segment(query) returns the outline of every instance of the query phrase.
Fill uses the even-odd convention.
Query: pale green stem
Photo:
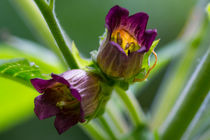
[[[35,4],[32,0],[9,0],[12,6],[14,6],[14,7],[20,15],[21,18],[25,21],[28,26],[31,31],[32,29],[33,34],[53,51],[61,61],[63,65],[67,68],[67,64],[64,61],[64,59],[59,49],[56,44],[52,35],[46,23],[39,10]]]
[[[106,111],[112,121],[116,127],[120,134],[124,134],[128,131],[128,127],[125,121],[120,113],[115,106],[116,105],[112,102],[114,101],[110,101],[107,106]]]
[[[163,81],[164,81],[161,85],[157,94],[158,95],[159,95],[152,107],[152,110],[153,118],[151,122],[151,128],[155,130],[159,128],[162,123],[163,123],[174,104],[176,100],[179,96],[184,86],[184,85],[187,81],[187,79],[190,75],[188,72],[194,67],[193,62],[197,59],[196,57],[197,51],[198,53],[200,49],[199,46],[200,45],[202,40],[206,34],[207,30],[207,24],[206,19],[203,19],[200,24],[201,24],[199,28],[197,28],[198,31],[194,33],[194,37],[190,40],[186,46],[181,46],[186,48],[183,51],[184,55],[183,55],[178,58],[177,57],[176,63],[171,63],[174,64],[169,66],[171,66],[169,71],[167,72]]]
[[[210,90],[208,81],[210,78],[209,72],[210,70],[210,49],[208,49],[205,54],[202,58],[199,64],[192,75],[176,103],[172,109],[166,120],[162,126],[160,131],[162,140],[176,140],[180,139],[186,130],[201,105],[208,94],[209,90]]]
[[[131,118],[132,123],[133,121],[134,126],[138,126],[143,124],[145,120],[145,117],[143,112],[138,103],[138,102],[134,96],[135,95],[129,94],[131,93],[126,93],[124,90],[119,87],[118,88],[116,85],[115,90],[117,94],[123,102],[125,105]]]
[[[189,140],[192,134],[194,134],[193,131],[195,128],[196,130],[196,126],[197,124],[200,129],[202,127],[199,127],[199,122],[202,116],[203,114],[204,116],[204,112],[207,110],[210,99],[210,90],[209,92],[201,106],[193,119],[185,132],[181,139],[182,140]]]
[[[57,44],[65,59],[67,63],[71,69],[75,69],[79,68],[79,67],[76,61],[71,52],[64,34],[60,26],[59,25],[58,21],[55,16],[54,12],[53,8],[54,9],[52,5],[48,5],[45,0],[34,0],[34,1],[40,10],[51,32]],[[52,4],[52,2],[49,3]]]
[[[111,140],[117,140],[117,138],[114,133],[107,121],[104,116],[101,116],[97,119],[99,119],[100,123],[103,127],[106,132],[109,136]]]
[[[108,136],[107,136],[103,133],[101,129],[95,122],[91,121],[92,122],[87,123],[89,124],[81,125],[85,132],[87,132],[87,133],[92,139],[97,140],[107,140]]]

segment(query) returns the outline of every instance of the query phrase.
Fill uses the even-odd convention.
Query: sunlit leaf
[[[25,82],[23,83],[26,84],[30,81],[30,79],[39,77],[40,78],[44,78],[44,77],[41,73],[39,67],[37,66],[33,63],[28,61],[29,60],[23,59],[14,59],[12,60],[0,60],[0,76],[16,80],[21,82]]]
[[[3,131],[5,131],[10,128],[20,123],[27,120],[32,117],[34,105],[34,99],[38,94],[35,90],[13,80],[11,80],[7,78],[0,77],[0,123],[0,133]]]

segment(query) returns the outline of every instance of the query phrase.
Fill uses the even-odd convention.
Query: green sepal
[[[158,40],[154,41],[151,47],[150,46],[150,50],[144,54],[143,60],[142,62],[142,66],[138,74],[135,75],[131,78],[127,80],[130,84],[132,84],[134,79],[141,79],[145,78],[146,75],[150,67],[150,57],[152,53],[152,52],[158,44],[160,40],[159,38]]]
[[[132,82],[134,78],[141,79],[143,79],[145,76],[147,72],[145,68],[142,68],[139,73],[135,76],[134,77],[131,82]]]
[[[96,50],[94,50],[90,52],[91,58],[93,62],[93,63],[97,63],[97,59],[98,51]]]
[[[149,51],[145,53],[142,63],[142,68],[140,69],[145,69],[146,73],[150,67],[150,57],[152,52],[158,44],[160,40],[159,38],[158,40],[157,40],[153,42],[151,47],[150,47]]]
[[[125,81],[121,80],[123,81],[116,81],[116,85],[126,91],[128,90],[129,86],[129,82]]]
[[[105,33],[104,31],[103,35],[99,36],[99,45],[101,45],[106,37],[107,37],[108,30],[105,28]]]

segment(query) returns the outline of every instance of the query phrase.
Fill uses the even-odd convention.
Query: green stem
[[[119,111],[115,108],[115,103],[114,105],[113,101],[110,101],[108,104],[107,109],[106,107],[106,111],[112,121],[116,127],[120,134],[123,134],[127,132],[129,130],[127,130],[128,128],[126,123]]]
[[[104,129],[107,133],[109,136],[111,140],[116,140],[117,138],[113,132],[113,131],[110,127],[110,126],[107,121],[104,117],[105,116],[101,116],[100,115],[99,120]]]
[[[32,31],[35,36],[42,42],[52,50],[57,56],[60,60],[62,64],[65,68],[66,69],[68,68],[66,63],[59,49],[56,44],[52,35],[48,28],[48,27],[39,10],[33,1],[25,0],[9,0],[11,4],[16,10],[20,15],[21,19],[22,17],[23,19]]]
[[[138,102],[135,97],[131,94],[126,93],[124,90],[116,86],[115,89],[117,94],[121,99],[125,105],[127,109],[129,114],[130,114],[131,120],[135,126],[138,126],[143,124],[143,121],[145,118],[144,114],[138,103]]]
[[[208,49],[204,56],[202,58],[199,64],[192,75],[176,103],[174,107],[171,111],[160,131],[162,139],[163,140],[177,140],[181,138],[184,133],[203,102],[207,95],[209,91],[209,84],[208,80],[210,79],[209,70],[210,72],[210,57],[209,52],[210,54],[210,49]]]
[[[189,71],[194,68],[194,63],[197,58],[196,54],[198,54],[198,52],[202,49],[198,46],[201,46],[209,30],[208,27],[208,23],[206,19],[203,19],[200,28],[197,29],[198,31],[194,33],[194,37],[184,46],[181,46],[186,49],[184,49],[181,56],[178,57],[180,58],[176,58],[176,63],[171,63],[170,68],[165,75],[164,79],[162,80],[164,81],[159,88],[157,95],[158,95],[155,102],[156,102],[152,107],[152,113],[153,118],[151,122],[151,128],[154,130],[159,128],[166,118],[169,113],[171,109],[174,105],[181,92],[184,87],[184,85],[187,81],[187,80],[190,75]]]
[[[108,138],[104,135],[106,134],[103,134],[101,130],[97,124],[92,121],[87,124],[83,125],[82,124],[82,128],[83,128],[86,133],[87,131],[87,133],[92,139],[99,140],[105,140]]]
[[[79,68],[78,64],[76,62],[75,58],[74,58],[72,53],[71,53],[70,49],[67,44],[67,41],[65,40],[65,36],[63,32],[62,31],[61,27],[59,25],[58,21],[55,16],[54,11],[52,7],[52,3],[51,1],[49,6],[45,1],[46,0],[34,0],[34,1],[40,10],[51,32],[57,44],[65,59],[67,63],[71,69],[75,69]]]

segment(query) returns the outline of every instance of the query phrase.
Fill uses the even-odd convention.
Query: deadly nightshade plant
[[[142,65],[143,58],[145,53],[148,52],[154,40],[157,35],[156,29],[150,30],[152,29],[146,30],[147,22],[149,17],[146,13],[142,12],[137,13],[129,17],[129,12],[127,9],[117,6],[113,6],[108,13],[105,20],[105,26],[108,31],[105,38],[101,44],[98,54],[97,58],[97,62],[99,66],[104,73],[110,77],[117,78],[129,79],[136,75],[140,72]]]
[[[99,95],[101,91],[100,82],[98,77],[92,73],[82,70],[78,69],[76,70],[72,70],[62,73],[64,74],[58,75],[52,74],[52,79],[46,80],[36,78],[31,80],[31,82],[35,89],[42,94],[35,98],[35,107],[34,111],[39,119],[42,120],[56,115],[55,123],[54,124],[57,130],[60,134],[79,122],[83,123],[88,119],[95,114],[99,104]]]
[[[146,27],[148,19],[148,14],[141,12],[134,15],[130,16],[128,10],[115,5],[108,13],[106,17],[106,23],[105,25],[108,31],[107,35],[100,47],[97,57],[97,61],[98,65],[95,67],[91,67],[89,72],[79,69],[71,70],[59,75],[52,74],[52,79],[46,80],[36,78],[31,80],[32,84],[37,91],[42,94],[35,98],[35,108],[34,110],[38,118],[41,120],[54,116],[56,116],[54,124],[59,134],[60,134],[79,122],[83,123],[101,115],[104,112],[105,106],[111,94],[114,84],[110,77],[121,78],[124,80],[131,78],[139,73],[141,69],[144,54],[149,51],[152,44],[157,34],[156,29],[152,30],[146,30]],[[98,70],[97,66],[101,69],[103,73],[98,73]]]
[[[71,70],[67,71],[60,75],[52,74],[50,80],[43,80],[46,75],[42,74],[38,67],[24,59],[9,62],[0,61],[0,76],[8,76],[22,80],[23,83],[28,85],[29,79],[36,90],[41,93],[35,100],[35,107],[34,111],[40,120],[55,116],[55,126],[60,134],[64,132],[75,124],[80,123],[83,128],[96,140],[117,139],[142,139],[146,140],[161,139],[165,140],[172,139],[184,139],[183,134],[188,132],[192,127],[190,123],[195,124],[193,119],[196,113],[199,115],[198,109],[201,105],[203,111],[203,100],[209,96],[209,90],[208,73],[210,68],[209,59],[209,51],[206,52],[198,66],[184,89],[182,94],[172,109],[162,108],[161,105],[155,108],[159,114],[154,115],[153,122],[149,121],[142,111],[134,95],[126,93],[124,85],[132,84],[133,82],[145,80],[157,61],[157,56],[154,51],[154,47],[157,45],[158,41],[154,41],[157,34],[157,30],[146,30],[148,15],[142,12],[129,16],[128,10],[118,6],[114,6],[108,13],[106,17],[106,38],[101,40],[99,50],[97,55],[93,55],[93,61],[85,60],[79,56],[79,52],[76,50],[76,46],[69,46],[68,41],[59,24],[54,12],[54,0],[34,0],[44,19],[43,21],[47,31],[54,37],[51,41],[56,43],[62,54],[61,60],[65,59],[65,61]],[[202,49],[198,48],[205,35],[204,32],[209,32],[209,28],[205,19],[200,20],[201,15],[197,10],[195,15],[189,23],[202,23],[201,28],[194,28],[200,24],[194,24],[189,27],[195,29],[190,37],[187,28],[187,35],[188,39],[186,42],[179,39],[175,47],[168,48],[163,50],[162,54],[170,54],[161,59],[170,60],[169,55],[174,54],[174,48],[178,47],[180,51],[175,51],[176,54],[182,54],[186,55],[178,67],[177,73],[182,73],[191,69],[191,65],[196,63],[190,64],[184,68],[180,68],[188,62],[194,62],[202,54],[199,50],[205,49],[210,46],[205,47],[207,41],[202,45]],[[38,22],[42,18],[38,10],[37,15],[30,11],[32,8],[27,8],[26,3],[33,5],[33,1],[23,0],[24,1],[16,0],[23,9],[27,9],[25,13],[33,15],[31,19],[39,15]],[[169,100],[174,102],[178,92],[174,95],[169,95],[166,89],[166,95],[164,92],[164,98],[159,101],[164,103],[163,107]],[[111,95],[113,88],[118,98],[115,97],[110,101],[113,105],[107,107],[106,114],[102,116],[105,106]],[[175,74],[174,78],[172,78],[172,84],[168,87],[176,85],[181,80],[173,80],[174,79],[183,79],[183,75]],[[156,60],[152,67],[149,67],[149,57],[152,52],[155,56]],[[163,128],[155,125],[163,122],[169,110],[171,113],[164,123]],[[188,47],[187,51],[182,51],[184,46]],[[117,103],[120,98],[123,105]],[[44,35],[45,40],[51,40]],[[126,112],[123,107],[128,108]],[[94,118],[100,118],[96,120],[91,120]],[[51,69],[47,71],[51,74]],[[117,128],[116,132],[112,130]],[[186,131],[187,127],[191,128]],[[199,5],[198,9],[202,9]],[[175,88],[168,88],[173,90]],[[126,115],[126,122],[124,115]]]

